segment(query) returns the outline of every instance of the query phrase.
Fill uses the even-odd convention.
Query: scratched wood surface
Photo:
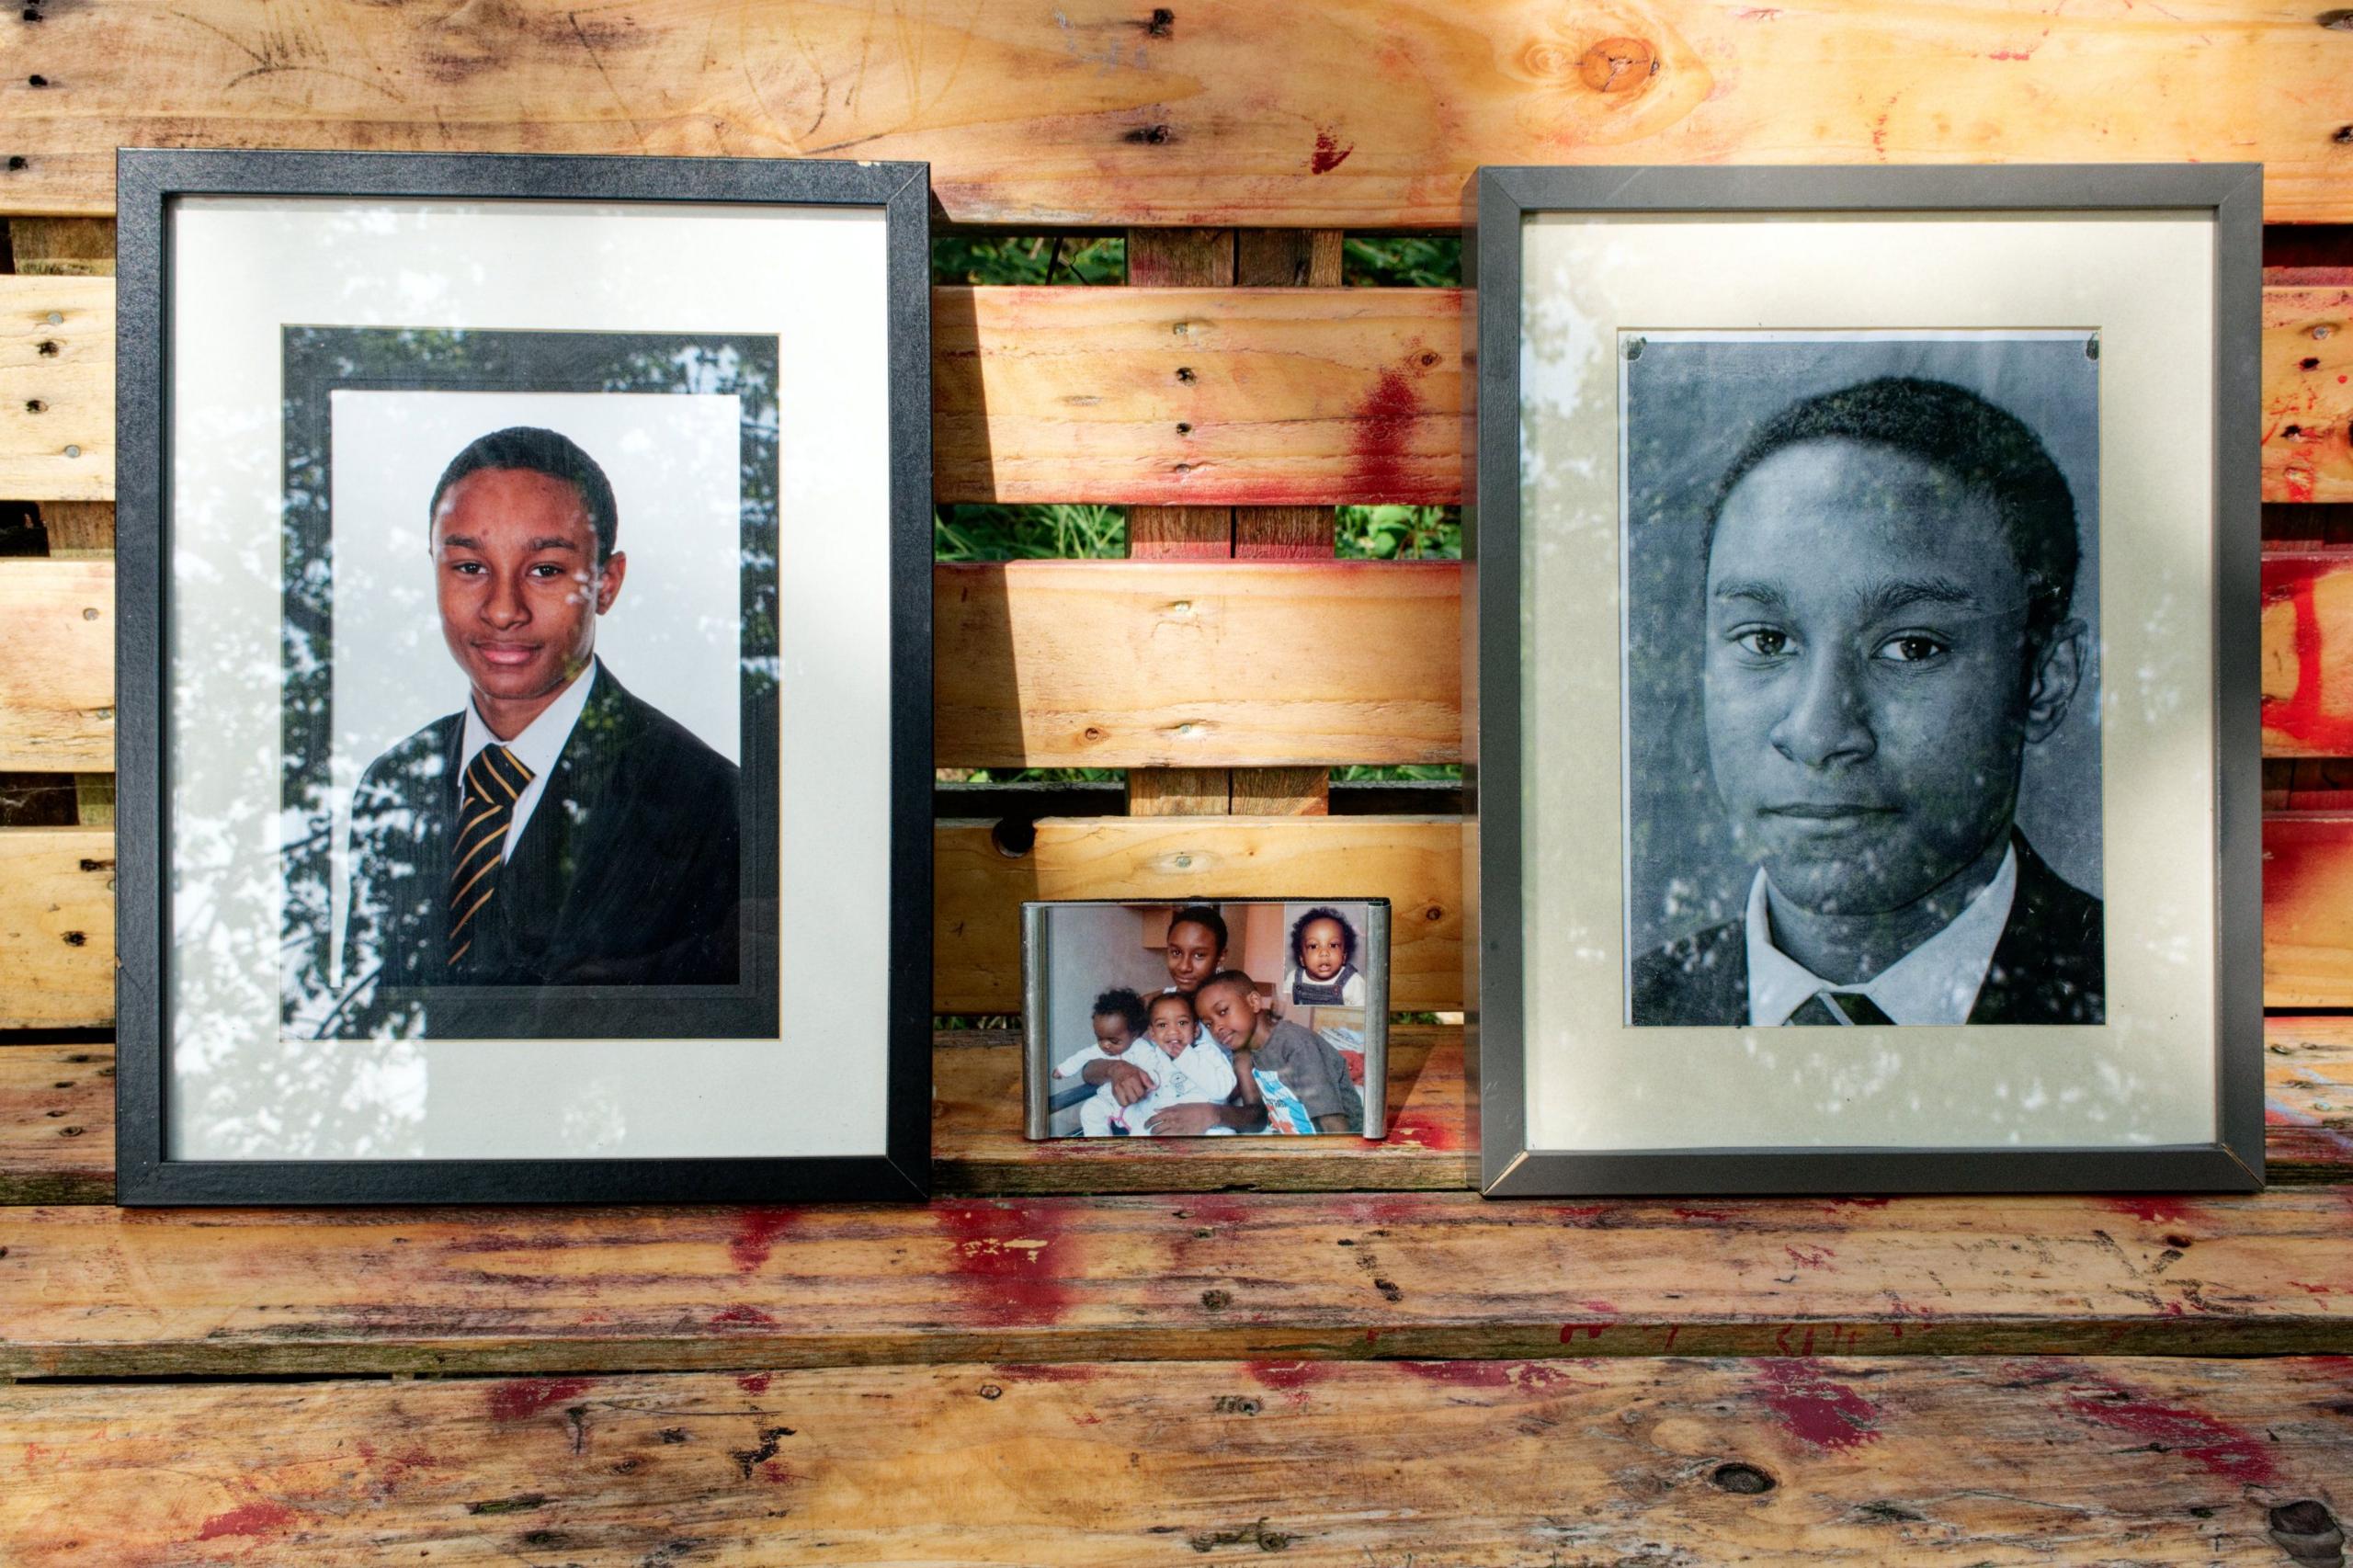
[[[1551,1355],[1994,1353],[2353,1354],[2353,1285],[2342,1188],[2291,1186],[2252,1198],[2004,1197],[1851,1200],[1493,1202],[1468,1192],[943,1197],[919,1206],[128,1211],[93,1205],[0,1209],[0,1376],[701,1369],[1009,1359],[1051,1361]]]
[[[1461,292],[1447,289],[1125,288],[939,288],[934,290],[934,492],[940,502],[1092,502],[1155,507],[1303,506],[1392,502],[1447,504],[1460,500],[1471,429],[1466,420]],[[0,400],[0,497],[89,501],[112,495],[112,281],[76,274],[0,278],[0,367],[25,393]],[[2279,504],[2353,500],[2353,289],[2275,288],[2265,290],[2263,496]],[[1220,532],[1228,555],[1268,552]]]
[[[110,562],[35,560],[0,561],[0,772],[112,771],[114,734],[114,573]]]
[[[1322,1565],[1555,1563],[2313,1564],[2332,1559],[2294,1553],[2352,1501],[2343,1367],[2324,1360],[1996,1359],[1523,1361],[1035,1367],[1015,1364],[290,1386],[0,1389],[0,1510],[26,1568],[108,1563],[344,1562],[1172,1564],[1245,1559]]]
[[[308,0],[257,10],[230,0],[99,6],[32,0],[11,23],[10,160],[0,201],[23,213],[108,210],[115,147],[166,143],[928,159],[946,215],[961,222],[1452,226],[1466,177],[1479,163],[2251,160],[2266,163],[2272,219],[2337,222],[2353,213],[2341,144],[2347,42],[2309,6],[2181,0],[2164,8],[2039,8],[1988,1],[1938,7],[1714,7],[1681,0],[1573,11],[1521,0],[1342,0],[1310,7],[1193,0],[1155,7],[1078,0],[1050,7],[800,0],[722,10],[680,0],[579,11],[536,0],[423,9]]]
[[[1121,1140],[1028,1141],[1021,1133],[1021,1051],[1012,1031],[944,1031],[934,1040],[934,1178],[943,1192],[983,1195],[1210,1190],[1462,1190],[1474,1186],[1475,1135],[1460,1028],[1398,1026],[1391,1030],[1388,1083],[1389,1134],[1377,1143],[1328,1140],[1174,1141],[1154,1144]],[[0,1048],[0,1204],[109,1202],[113,1189],[113,1047],[79,1042]],[[2266,1028],[2267,1175],[2274,1184],[2338,1183],[2353,1179],[2353,1018],[2275,1016]]]

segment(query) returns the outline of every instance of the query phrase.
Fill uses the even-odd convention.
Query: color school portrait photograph
[[[749,1037],[775,1030],[775,878],[776,722],[776,339],[710,335],[294,328],[286,330],[285,808],[303,827],[285,851],[284,1018],[290,1032],[316,1038]]]
[[[1028,1131],[1031,1137],[1135,1138],[1381,1134],[1385,1123],[1388,906],[1384,900],[1209,901],[1190,903],[1043,903],[1024,905]]]

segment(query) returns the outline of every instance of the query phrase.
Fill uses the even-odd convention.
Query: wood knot
[[[1741,1495],[1758,1495],[1774,1490],[1778,1483],[1768,1473],[1755,1466],[1738,1461],[1719,1466],[1710,1476],[1711,1483],[1724,1491]]]
[[[1202,1292],[1200,1297],[1201,1306],[1211,1311],[1220,1311],[1232,1304],[1233,1298],[1231,1292],[1221,1289],[1211,1289]]]
[[[1164,123],[1133,128],[1122,134],[1123,142],[1133,144],[1164,145],[1176,140],[1171,127]]]
[[[1578,62],[1579,75],[1586,86],[1599,93],[1625,92],[1644,85],[1661,69],[1655,50],[1647,41],[1629,37],[1616,37],[1601,40],[1586,51]]]
[[[1001,1397],[1004,1390],[999,1386],[991,1383],[982,1385],[978,1391],[979,1394],[983,1400],[994,1401]]]
[[[2325,1505],[2316,1500],[2299,1500],[2268,1510],[2267,1537],[2303,1568],[2340,1568],[2344,1562],[2345,1534],[2339,1522]]]
[[[2331,137],[2332,142],[2340,145],[2353,145],[2353,123],[2339,128]],[[11,159],[12,166],[17,161]]]
[[[2318,369],[2321,361],[2315,357],[2306,357],[2300,361],[2300,369],[2308,371]]]
[[[1176,19],[1176,15],[1173,10],[1165,7],[1157,7],[1152,11],[1149,20],[1144,24],[1144,31],[1148,37],[1165,39],[1173,36],[1173,25]]]

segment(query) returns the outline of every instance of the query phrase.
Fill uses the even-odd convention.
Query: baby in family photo
[[[1055,1078],[1086,1077],[1090,1062],[1121,1061],[1142,1072],[1150,1082],[1149,1093],[1123,1106],[1119,1099],[1117,1074],[1098,1073],[1100,1086],[1080,1108],[1081,1131],[1090,1137],[1142,1135],[1149,1131],[1154,1116],[1169,1106],[1222,1103],[1233,1094],[1238,1080],[1229,1057],[1215,1042],[1202,1038],[1191,1001],[1180,992],[1168,991],[1145,1002],[1132,990],[1115,988],[1097,999],[1097,1046],[1075,1053],[1055,1068]],[[1144,1048],[1131,1051],[1134,1024],[1144,1024]],[[1206,1131],[1231,1134],[1232,1127],[1215,1126]]]
[[[1281,994],[1290,1006],[1362,1007],[1365,1004],[1366,982],[1356,962],[1360,940],[1353,926],[1336,909],[1320,906],[1307,911],[1293,924],[1290,937],[1290,966],[1282,982]]]

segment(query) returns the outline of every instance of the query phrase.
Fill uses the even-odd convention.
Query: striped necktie
[[[478,752],[465,773],[456,852],[450,881],[449,966],[455,971],[472,948],[480,928],[473,924],[494,894],[504,861],[504,846],[517,798],[534,776],[506,746],[490,744]]]
[[[1825,990],[1817,993],[1791,1014],[1787,1021],[1791,1026],[1869,1026],[1893,1024],[1894,1020],[1881,1008],[1865,993]]]

